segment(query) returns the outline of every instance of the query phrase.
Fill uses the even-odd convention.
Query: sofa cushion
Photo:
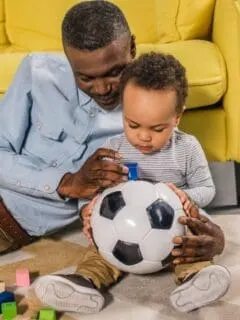
[[[202,39],[207,38],[210,34],[215,3],[215,0],[156,0],[156,9],[158,25],[158,38],[160,42],[165,43],[177,41],[181,40]]]
[[[109,1],[119,6],[124,13],[126,17],[132,32],[136,37],[136,43],[153,43],[158,41],[157,26],[156,0],[139,1],[139,0],[111,0]]]
[[[4,0],[0,0],[0,45],[6,44],[8,42],[7,39],[5,29],[5,19],[4,4]]]
[[[10,42],[14,45],[21,47],[27,51],[38,51],[45,50],[49,51],[54,50],[58,50],[62,48],[61,43],[61,26],[62,20],[67,10],[75,4],[84,0],[44,0],[38,1],[20,0],[6,0],[6,29]]]
[[[166,44],[141,44],[137,46],[137,54],[146,53],[150,51],[155,51],[173,54],[186,68],[189,85],[189,96],[187,100],[187,108],[193,108],[202,107],[211,105],[219,101],[226,91],[226,70],[223,58],[220,52],[214,43],[202,40],[189,40],[187,41],[182,41]]]
[[[20,52],[12,54],[13,53],[7,53],[1,54],[1,51],[5,52],[5,48],[1,48],[0,53],[0,95],[3,95],[7,90],[18,67],[23,58],[25,57],[27,53],[25,52],[20,53]]]

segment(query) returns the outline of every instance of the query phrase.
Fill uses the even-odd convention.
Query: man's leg
[[[89,246],[82,257],[76,270],[75,274],[67,275],[49,275],[40,277],[36,282],[35,287],[35,291],[38,298],[43,303],[59,311],[63,311],[85,313],[94,313],[100,311],[104,304],[104,298],[101,292],[104,289],[117,282],[122,274],[119,270],[110,264],[102,258],[94,246]]]
[[[15,250],[19,249],[21,247],[29,244],[37,239],[36,237],[31,237],[33,236],[28,235],[26,231],[22,229],[22,228],[18,223],[13,217],[11,213],[12,212],[9,212],[2,199],[0,197],[0,255],[3,255]]]
[[[180,286],[172,292],[170,298],[171,302],[175,309],[182,312],[188,312],[206,305],[218,300],[226,293],[230,285],[230,275],[229,271],[225,268],[218,265],[214,265],[212,261],[205,261],[201,262],[178,265],[175,268],[175,278],[177,284]]]

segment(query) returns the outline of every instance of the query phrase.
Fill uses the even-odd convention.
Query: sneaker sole
[[[95,289],[88,288],[76,284],[71,281],[59,276],[49,275],[40,278],[36,281],[34,285],[34,289],[39,300],[46,305],[52,307],[57,311],[73,312],[80,313],[94,313],[99,312],[102,308],[104,304],[104,297]]]
[[[203,269],[199,272],[191,279],[172,292],[170,298],[171,302],[175,309],[181,312],[188,312],[213,302],[217,300],[221,297],[225,295],[228,290],[230,285],[230,281],[231,277],[229,271],[225,268],[221,266],[216,265],[212,265]]]

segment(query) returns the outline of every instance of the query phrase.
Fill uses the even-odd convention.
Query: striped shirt
[[[132,146],[127,140],[124,134],[120,134],[108,139],[102,147],[112,149],[119,152],[122,156],[121,163],[125,162],[129,163],[133,162],[137,162],[138,166],[138,178],[154,182],[161,182],[165,183],[172,182],[179,188],[185,191],[188,195],[198,206],[202,208],[208,205],[214,197],[215,193],[215,188],[209,168],[207,160],[203,150],[200,144],[196,138],[177,129],[175,129],[172,136],[164,147],[159,151],[152,154],[144,154]]]

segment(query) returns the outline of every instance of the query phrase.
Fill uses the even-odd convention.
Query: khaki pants
[[[118,279],[122,276],[122,272],[113,266],[109,263],[98,253],[97,249],[93,246],[89,246],[86,251],[79,264],[76,271],[76,274],[80,275],[87,279],[91,279],[91,280],[97,288],[107,287],[117,282]],[[212,262],[208,261],[201,262],[187,264],[184,264],[176,266],[174,271],[177,284],[181,284],[186,278],[196,273],[202,269],[212,264]]]

